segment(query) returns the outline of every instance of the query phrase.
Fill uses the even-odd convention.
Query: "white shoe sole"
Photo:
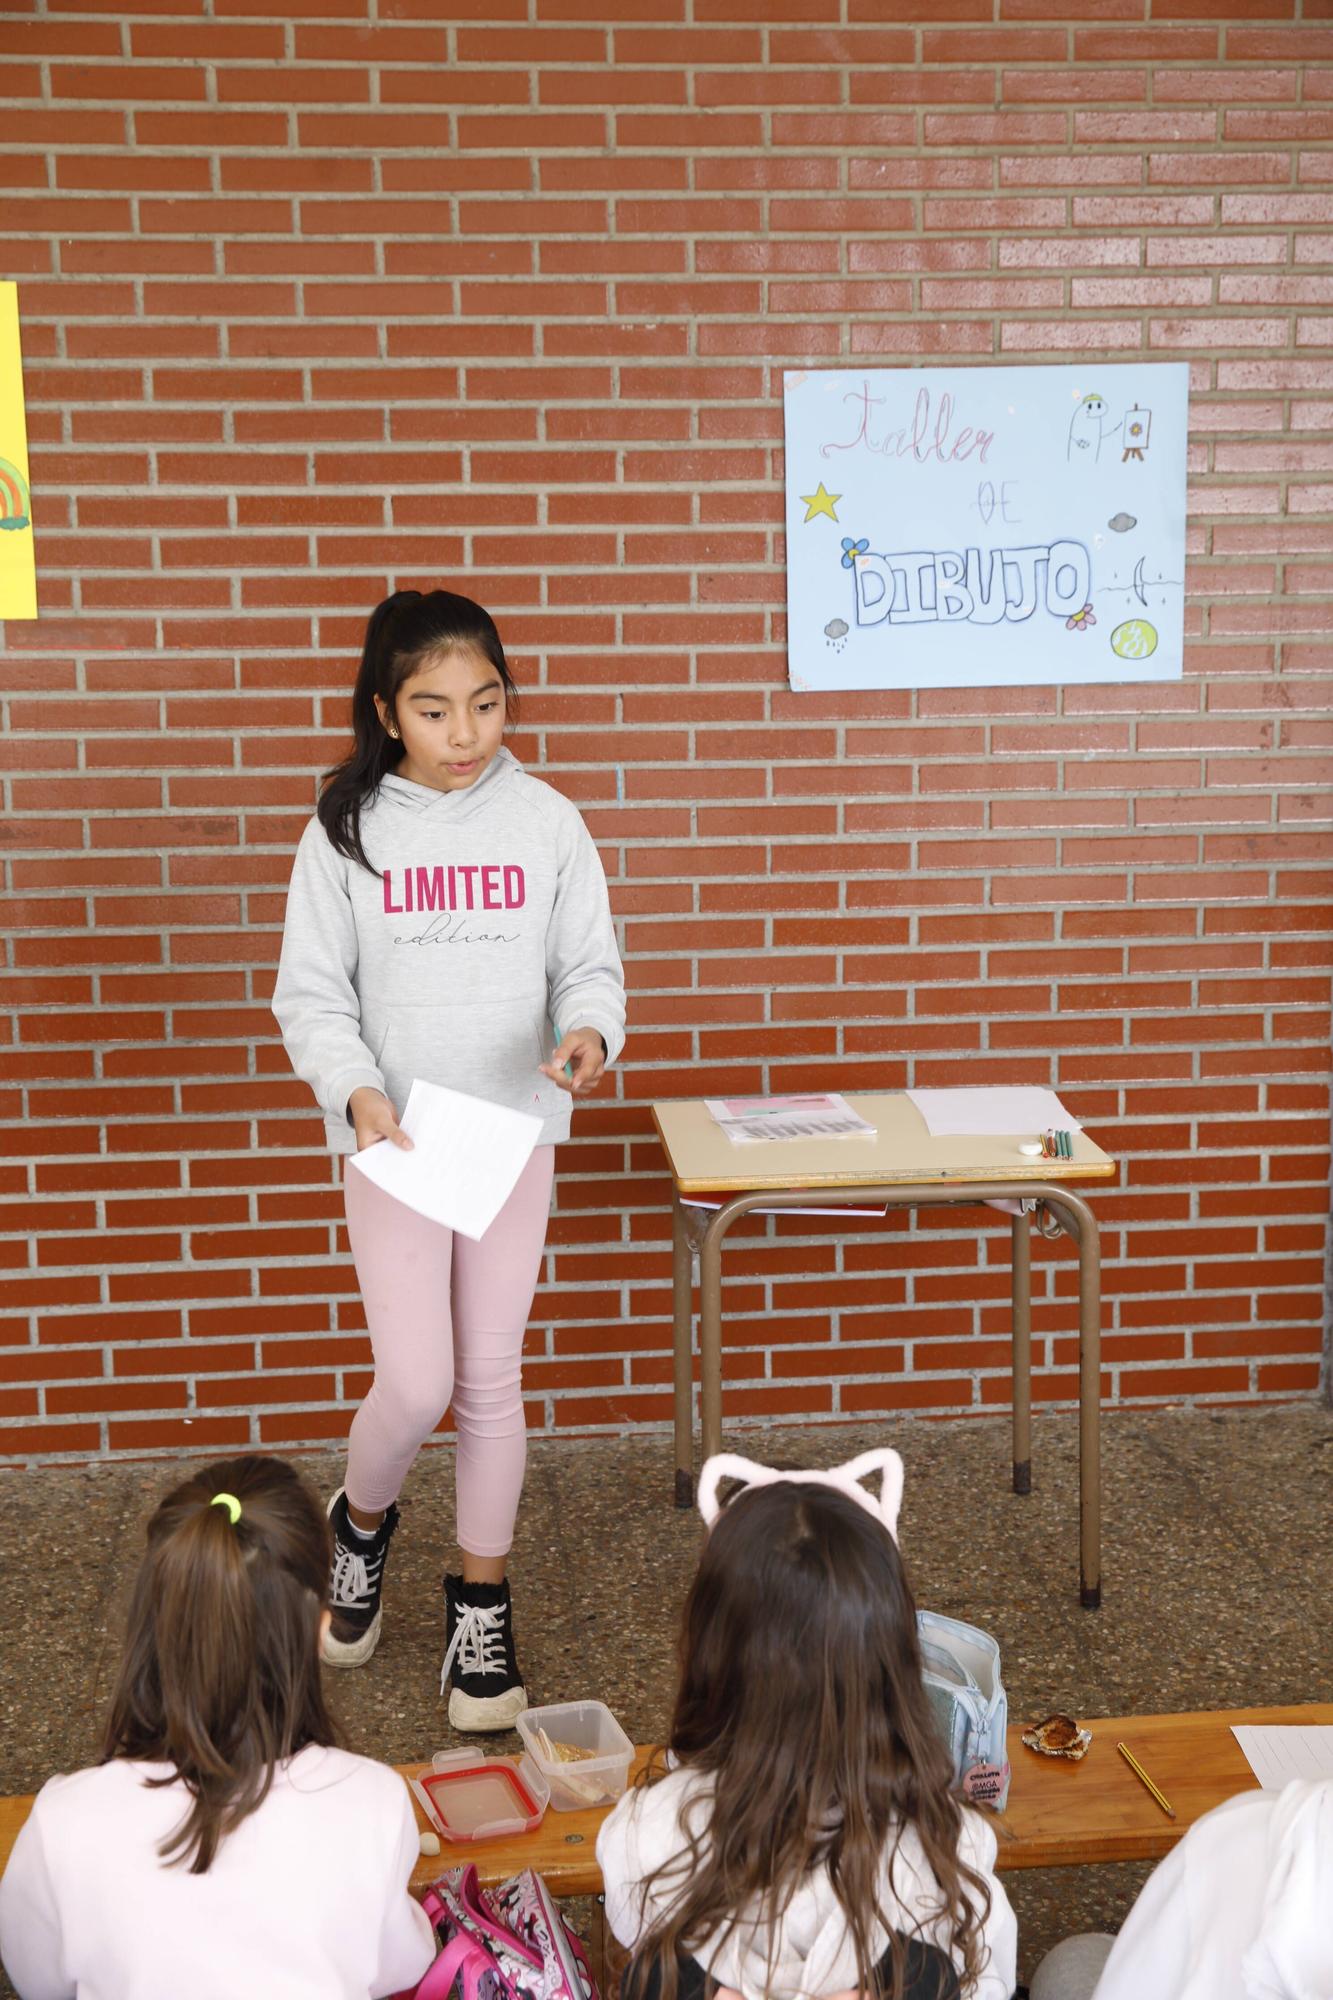
[[[341,1641],[335,1638],[331,1631],[325,1636],[321,1648],[321,1657],[324,1664],[336,1668],[354,1668],[365,1664],[375,1652],[380,1637],[382,1620],[382,1607],[377,1607],[374,1619],[363,1635],[353,1641]]]
[[[486,1698],[470,1697],[456,1686],[451,1690],[447,1716],[452,1727],[461,1732],[480,1733],[498,1732],[511,1728],[518,1716],[527,1710],[528,1704],[525,1688],[520,1685],[494,1697]]]

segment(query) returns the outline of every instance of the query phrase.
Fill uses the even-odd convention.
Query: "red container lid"
[[[463,1843],[497,1837],[530,1829],[540,1823],[546,1802],[534,1798],[513,1764],[507,1760],[479,1758],[451,1770],[423,1772],[415,1782],[440,1833],[450,1841]]]

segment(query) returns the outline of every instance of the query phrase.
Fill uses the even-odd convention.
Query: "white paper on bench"
[[[539,1138],[542,1119],[418,1080],[413,1082],[400,1126],[415,1142],[410,1152],[384,1140],[352,1156],[352,1164],[383,1190],[424,1216],[475,1240],[484,1234],[512,1192]]]
[[[1232,1731],[1262,1789],[1279,1790],[1293,1780],[1333,1779],[1333,1725],[1308,1725],[1232,1725]]]

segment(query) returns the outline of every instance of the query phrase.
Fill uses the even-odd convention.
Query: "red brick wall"
[[[2,30],[11,105],[0,122],[8,275],[20,278],[43,620],[5,632],[3,1198],[0,1444],[19,1457],[341,1438],[368,1371],[333,1170],[267,1010],[289,859],[320,769],[338,755],[359,628],[387,584],[448,581],[495,610],[527,689],[520,753],[580,803],[603,849],[629,961],[633,1036],[616,1084],[568,1148],[527,1369],[534,1426],[559,1430],[666,1420],[670,1293],[664,1180],[646,1102],[707,1089],[1019,1079],[1057,1084],[1125,1169],[1095,1204],[1106,1228],[1106,1392],[1118,1401],[1270,1399],[1316,1391],[1327,1188],[1333,436],[1333,25],[1319,0],[621,0],[590,20],[579,0],[380,0],[214,0],[14,0]],[[784,679],[780,391],[783,366],[1069,358],[1188,358],[1193,380],[1187,677],[1175,686],[794,697]],[[753,1416],[988,1410],[1006,1402],[1006,1228],[938,1215],[849,1238],[814,1223],[736,1249],[730,1299],[729,1410]],[[1041,1399],[1075,1393],[1070,1258],[1042,1249],[1034,1279]]]

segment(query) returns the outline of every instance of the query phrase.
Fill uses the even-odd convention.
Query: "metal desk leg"
[[[689,1508],[693,1503],[691,1373],[692,1369],[692,1251],[687,1234],[685,1213],[678,1195],[673,1194],[673,1374],[675,1467],[674,1498],[677,1508]]]
[[[1100,1513],[1100,1248],[1096,1221],[1087,1205],[1070,1189],[1041,1188],[1041,1200],[1078,1247],[1079,1260],[1080,1371],[1079,1400],[1081,1605],[1086,1609],[1099,1609],[1101,1598]]]
[[[1031,1336],[1030,1213],[1024,1210],[1011,1219],[1011,1237],[1013,1456],[1013,1492],[1027,1495],[1031,1489]]]
[[[808,1192],[758,1190],[736,1195],[724,1202],[706,1225],[700,1246],[700,1388],[702,1455],[705,1459],[721,1451],[721,1255],[723,1242],[732,1224],[756,1207],[798,1207],[809,1202]],[[836,1194],[847,1200],[846,1191],[839,1190]]]
[[[1100,1251],[1096,1223],[1088,1214],[1078,1232],[1080,1319],[1080,1503],[1081,1603],[1085,1609],[1098,1609],[1101,1603],[1101,1567],[1100,1544],[1101,1514],[1100,1473]]]
[[[721,1450],[721,1254],[723,1241],[732,1221],[765,1198],[762,1193],[737,1196],[722,1205],[706,1227],[700,1251],[700,1360],[701,1452],[704,1460]]]

